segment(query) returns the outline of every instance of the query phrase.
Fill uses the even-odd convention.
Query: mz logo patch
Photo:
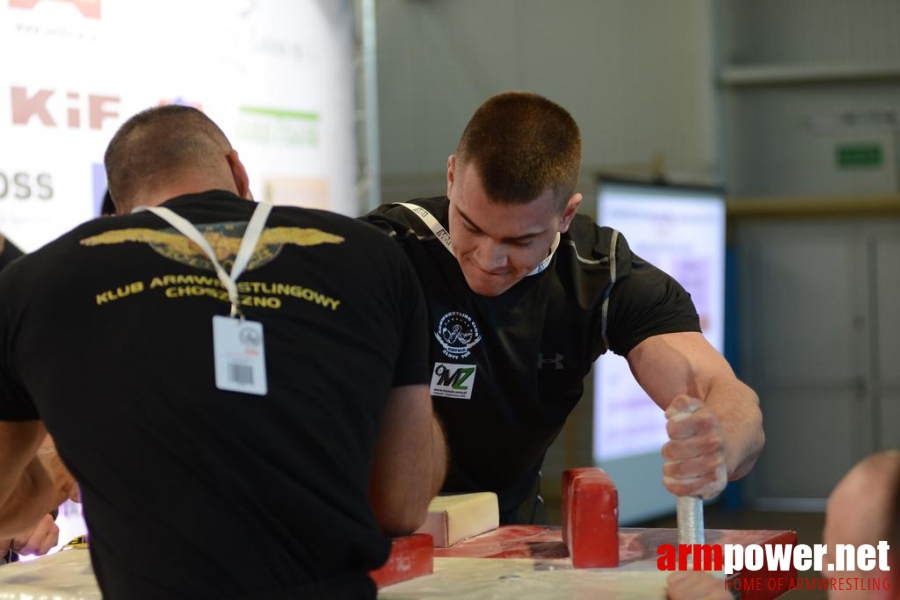
[[[471,399],[475,381],[476,365],[464,365],[448,363],[435,363],[431,381],[431,395],[450,398]]]

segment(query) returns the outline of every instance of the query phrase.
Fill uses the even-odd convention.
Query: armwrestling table
[[[420,598],[507,599],[585,599],[590,598],[619,599],[632,598],[665,599],[665,580],[670,572],[657,570],[657,548],[663,544],[677,545],[677,529],[619,528],[619,567],[608,569],[573,569],[559,528],[532,526],[505,526],[445,549],[435,549],[434,573],[379,589],[379,598],[387,600]],[[101,596],[92,572],[88,550],[75,548],[28,562],[19,562],[0,567],[0,600],[100,600]],[[705,530],[706,542],[712,544],[797,544],[796,532],[788,531]],[[787,581],[796,576],[796,572],[769,573],[763,570],[737,575],[763,582],[760,590],[743,589],[735,595],[746,600],[767,600],[781,595],[788,588]],[[767,582],[773,579],[784,582],[769,592]]]

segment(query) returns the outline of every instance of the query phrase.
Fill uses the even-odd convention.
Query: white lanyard
[[[221,282],[227,291],[231,306],[231,317],[243,316],[240,310],[239,297],[236,281],[245,269],[255,250],[263,231],[265,223],[272,208],[271,204],[264,202],[259,202],[248,224],[230,273],[226,272],[217,258],[213,249],[207,240],[191,222],[165,207],[138,207],[133,212],[149,211],[166,221],[201,248],[211,261]]]
[[[452,255],[453,251],[449,233],[431,213],[426,209],[415,204],[399,202],[395,203],[406,208],[418,216],[432,231]],[[547,257],[536,267],[527,276],[537,275],[547,268],[560,242],[561,236],[559,232],[557,232]]]

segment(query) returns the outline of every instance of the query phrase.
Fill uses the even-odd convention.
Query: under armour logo
[[[552,364],[556,370],[560,370],[564,368],[562,363],[564,356],[556,352],[555,358],[550,358],[546,359],[543,357],[543,353],[538,353],[538,363],[537,365],[538,369],[543,369],[544,365]]]

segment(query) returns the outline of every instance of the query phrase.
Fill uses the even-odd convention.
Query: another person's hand
[[[669,576],[667,580],[667,596],[669,600],[732,600],[732,594],[725,588],[723,580],[717,578],[705,572],[699,571],[680,571]]]
[[[727,483],[727,472],[724,439],[716,415],[706,407],[703,401],[680,393],[666,409],[668,441],[662,448],[662,455],[665,461],[663,469],[663,482],[668,491],[677,496],[699,496],[705,498],[714,497],[724,489]]]
[[[58,543],[59,535],[59,528],[55,522],[52,515],[48,514],[43,516],[32,530],[7,540],[0,540],[0,555],[5,555],[10,549],[21,555],[44,555]]]

